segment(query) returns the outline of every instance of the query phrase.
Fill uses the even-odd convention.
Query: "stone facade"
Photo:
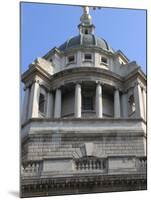
[[[146,189],[146,82],[146,78],[140,67],[134,61],[130,62],[128,59],[120,50],[116,52],[111,48],[105,40],[94,35],[94,26],[88,8],[84,6],[84,12],[81,18],[81,22],[79,26],[79,35],[72,38],[59,47],[51,50],[42,58],[36,59],[33,63],[29,65],[29,69],[22,75],[22,80],[25,86],[25,93],[22,118],[22,142],[21,147],[22,151],[21,168],[21,197],[85,193],[117,191],[138,190]]]

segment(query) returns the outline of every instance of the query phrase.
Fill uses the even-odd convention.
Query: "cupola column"
[[[120,118],[120,99],[119,90],[117,87],[114,92],[114,117],[116,118]]]
[[[142,93],[143,91],[143,97],[144,109],[144,118],[146,121],[146,93],[144,87]]]
[[[48,92],[47,99],[47,117],[51,117],[49,118],[53,117],[53,94],[50,92]]]
[[[134,86],[134,91],[135,105],[136,111],[135,109],[136,114],[136,118],[140,118],[139,117],[143,118],[143,108],[142,95],[141,88],[139,84],[140,83],[136,83],[135,88]]]
[[[30,91],[29,87],[26,87],[25,90],[24,100],[22,114],[22,123],[25,123],[26,119],[27,121],[28,111],[28,107],[29,97]]]
[[[74,110],[75,116],[76,118],[80,118],[81,116],[81,86],[78,82],[75,87],[75,103]]]
[[[38,117],[39,97],[39,83],[40,82],[36,81],[32,84],[31,89],[30,95],[29,106],[29,113],[28,118],[36,118]]]
[[[56,89],[55,100],[54,116],[54,118],[60,118],[61,116],[61,95],[62,97],[61,92],[61,88],[57,88],[59,89]]]
[[[103,111],[102,96],[102,87],[101,83],[97,83],[96,90],[96,117],[98,118],[102,118],[103,116]]]

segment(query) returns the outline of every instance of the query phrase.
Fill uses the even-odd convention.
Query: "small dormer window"
[[[69,56],[68,57],[68,63],[73,63],[75,60],[75,56],[73,55]]]
[[[108,61],[106,57],[101,57],[101,63],[106,64],[107,66],[108,62]]]
[[[87,61],[92,61],[92,54],[88,53],[87,52],[84,56],[84,60]]]

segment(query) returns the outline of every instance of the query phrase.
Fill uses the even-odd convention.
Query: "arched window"
[[[131,95],[129,98],[129,107],[130,111],[129,109],[130,113],[130,114],[134,112],[135,112],[135,102],[134,95]]]
[[[45,109],[45,98],[44,94],[40,93],[39,100],[39,112],[43,113],[44,115]]]

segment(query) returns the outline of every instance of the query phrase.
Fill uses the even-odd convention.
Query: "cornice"
[[[47,72],[42,68],[38,65],[36,64],[37,65],[32,65],[27,71],[22,74],[21,79],[24,83],[31,79],[33,76],[38,75],[43,77],[49,81],[50,77],[50,74]]]
[[[74,74],[79,73],[77,74],[82,73],[100,73],[102,76],[102,74],[107,75],[111,77],[113,77],[118,80],[121,81],[124,79],[119,75],[115,73],[105,69],[101,69],[96,67],[74,67],[76,68],[72,68],[66,69],[54,74],[52,77],[52,80],[56,78],[63,77],[63,76],[71,73],[71,74],[76,73]]]
[[[123,59],[127,62],[129,62],[129,60],[124,53],[120,50],[119,49],[116,53],[115,51],[115,56],[118,55],[119,55],[123,58],[125,58]]]
[[[142,76],[140,77],[144,79],[145,82],[147,80],[145,75],[139,66],[138,68],[137,68],[131,72],[126,76],[122,79],[124,79],[124,83],[125,82],[134,77],[135,76]]]
[[[110,51],[107,51],[103,49],[98,47],[93,47],[92,49],[92,46],[82,47],[84,46],[80,45],[78,46],[73,48],[69,48],[61,52],[65,55],[67,55],[72,52],[83,51],[87,51],[87,50],[92,52],[96,52],[103,53],[107,55],[113,56],[115,54]]]

